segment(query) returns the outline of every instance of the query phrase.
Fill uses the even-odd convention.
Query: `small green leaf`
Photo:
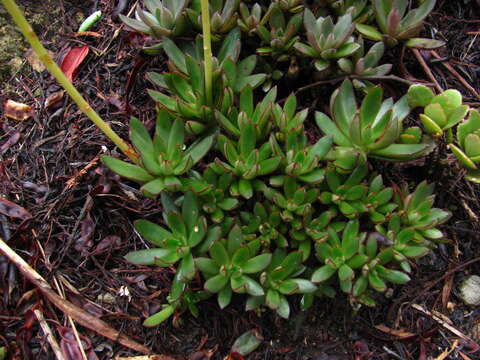
[[[177,274],[179,281],[186,282],[187,282],[193,279],[195,275],[196,271],[195,270],[195,263],[193,257],[191,253],[190,253],[184,257],[183,258],[178,268],[178,272]]]
[[[166,240],[173,237],[173,234],[162,227],[156,224],[146,220],[137,220],[134,224],[135,228],[140,234],[142,236],[149,241],[155,245],[160,246],[164,246]]]
[[[378,266],[377,269],[378,274],[384,279],[392,283],[397,284],[404,284],[410,281],[411,280],[409,276],[403,272],[396,270],[388,269],[382,266]]]
[[[212,259],[203,257],[199,257],[195,259],[195,263],[202,273],[209,275],[214,275],[218,274],[219,270],[219,267]]]
[[[228,279],[225,275],[221,274],[219,274],[212,277],[205,282],[204,286],[205,290],[206,290],[212,293],[217,293],[221,291],[224,288],[228,281]]]
[[[257,330],[253,329],[255,330],[250,330],[244,333],[238,338],[235,341],[230,352],[234,352],[240,354],[241,356],[245,356],[256,350],[260,345],[264,338],[259,334]]]
[[[370,40],[377,41],[383,41],[383,36],[378,30],[378,29],[372,26],[360,23],[355,25],[356,30],[364,37]]]
[[[185,60],[185,57],[182,51],[177,46],[173,41],[168,38],[164,37],[166,38],[163,38],[163,48],[169,59],[179,70],[185,74],[187,74],[187,68]]]
[[[240,195],[244,198],[248,200],[249,199],[253,196],[253,190],[251,182],[249,181],[250,180],[240,179],[238,183],[238,188]]]
[[[312,276],[311,282],[318,283],[326,281],[336,273],[337,269],[329,265],[325,265],[315,270],[315,271]]]
[[[280,303],[280,295],[277,291],[273,289],[269,289],[267,292],[266,298],[265,300],[266,304],[270,309],[275,310],[279,307]]]
[[[246,292],[251,295],[254,296],[262,296],[265,294],[263,289],[261,285],[256,281],[249,277],[245,275],[241,277],[244,279],[246,286]]]
[[[417,258],[425,256],[430,250],[428,248],[419,246],[407,246],[402,250],[402,254],[410,258]]]
[[[477,168],[476,164],[459,148],[453,144],[449,144],[448,146],[460,163],[468,169],[472,170],[476,170]]]
[[[431,39],[423,38],[411,38],[406,41],[405,44],[407,47],[412,48],[429,49],[433,49],[441,47],[445,45],[445,42],[440,40]]]
[[[259,272],[265,269],[270,263],[272,255],[270,254],[265,253],[252,258],[245,262],[242,266],[242,272],[247,274],[251,274]]]
[[[166,189],[165,181],[164,178],[157,178],[153,180],[148,182],[144,185],[141,187],[141,191],[148,194],[157,195],[161,193],[162,191]]]
[[[230,259],[228,254],[225,248],[221,243],[217,241],[211,246],[210,250],[210,254],[211,258],[220,266],[223,265],[227,265],[230,263]]]
[[[171,256],[173,251],[169,249],[157,248],[147,249],[135,251],[128,253],[125,257],[126,260],[134,264],[141,265],[155,265],[156,260]]]
[[[339,281],[343,282],[344,281],[350,281],[354,279],[355,274],[354,272],[348,265],[344,264],[339,268],[338,273]]]
[[[424,107],[431,103],[432,98],[433,100],[434,95],[431,89],[424,85],[417,84],[410,86],[407,95],[409,105],[413,108],[418,107]]]
[[[149,327],[157,326],[166,320],[172,315],[173,315],[175,309],[172,305],[168,305],[163,309],[155,314],[147,318],[143,323],[144,326]]]
[[[386,284],[385,283],[378,275],[375,271],[371,271],[368,275],[368,279],[370,286],[374,289],[379,292],[385,292],[387,288]]]
[[[146,182],[150,181],[155,178],[152,176],[142,168],[139,166],[128,163],[109,156],[105,155],[101,157],[102,162],[111,170],[123,177],[133,180],[141,182]]]
[[[232,291],[230,287],[228,286],[226,286],[219,292],[217,298],[220,309],[223,309],[230,304],[232,295]]]

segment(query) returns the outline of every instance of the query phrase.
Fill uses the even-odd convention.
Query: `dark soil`
[[[427,180],[436,182],[437,206],[453,211],[454,216],[443,228],[450,240],[417,265],[414,278],[407,286],[394,288],[388,297],[378,297],[378,307],[353,310],[345,297],[319,300],[313,308],[304,313],[295,308],[288,322],[268,312],[260,315],[244,312],[242,298],[221,312],[213,299],[202,303],[198,319],[186,314],[156,328],[142,328],[142,319],[157,310],[168,292],[173,270],[133,266],[122,258],[127,252],[145,247],[142,240],[133,230],[132,221],[139,218],[158,219],[162,210],[159,201],[143,198],[133,184],[109,173],[99,162],[98,155],[108,152],[120,156],[99,130],[86,119],[68,98],[46,109],[45,100],[60,89],[47,72],[34,72],[25,61],[20,72],[10,70],[0,94],[1,104],[10,99],[31,105],[35,111],[34,117],[22,122],[0,117],[0,193],[34,215],[25,221],[0,215],[0,236],[56,289],[60,290],[68,300],[108,322],[111,326],[159,353],[182,359],[223,359],[238,336],[250,329],[257,329],[265,341],[248,359],[434,359],[447,349],[454,349],[445,359],[480,359],[478,345],[464,340],[411,306],[416,303],[426,310],[443,313],[458,331],[477,340],[480,332],[480,309],[464,306],[456,295],[459,283],[467,274],[480,274],[479,219],[478,186],[468,183],[461,177],[454,161],[449,161],[442,150],[419,162],[400,165],[376,165],[390,183]],[[52,12],[53,19],[35,27],[46,46],[61,58],[72,46],[90,45],[90,53],[76,77],[75,84],[90,103],[125,139],[128,135],[127,126],[130,115],[137,116],[149,126],[154,125],[154,105],[145,92],[148,86],[144,73],[164,68],[164,58],[143,57],[138,49],[143,39],[126,32],[112,15],[117,2],[103,0],[81,2],[62,0],[41,6],[25,0],[21,2],[31,14]],[[6,346],[11,359],[55,359],[50,346],[31,312],[40,308],[57,337],[67,347],[72,324],[29,283],[5,257],[0,256],[0,346]],[[444,62],[451,64],[478,92],[480,8],[475,1],[440,1],[425,30],[448,44],[438,51]],[[85,328],[77,326],[78,332],[99,359],[136,355],[132,351]],[[438,61],[425,52],[424,57],[441,87],[460,89],[467,104],[477,108],[480,100],[471,93]],[[429,81],[413,54],[396,49],[385,58],[394,64],[395,74],[407,78]],[[81,18],[97,9],[103,9],[103,21],[93,29],[102,37],[73,37]],[[332,85],[302,93],[302,105],[320,109],[326,104]],[[388,93],[398,95],[403,84],[385,82]],[[293,83],[281,90],[281,97],[303,84]]]

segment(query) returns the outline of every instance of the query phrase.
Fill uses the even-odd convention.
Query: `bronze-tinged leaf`
[[[9,217],[18,218],[25,220],[32,218],[32,216],[27,210],[20,206],[8,200],[7,200],[0,198],[0,213],[5,215]]]
[[[380,324],[375,326],[375,328],[383,332],[396,337],[396,338],[403,339],[411,338],[417,336],[416,334],[409,332],[404,331],[402,330],[398,330],[392,329],[383,324]]]
[[[63,99],[65,91],[64,90],[60,90],[51,94],[46,98],[45,103],[45,108],[48,108],[46,109],[53,107],[58,104]]]
[[[33,109],[28,105],[8,99],[4,105],[4,113],[6,117],[16,120],[21,121],[25,120],[33,116]]]

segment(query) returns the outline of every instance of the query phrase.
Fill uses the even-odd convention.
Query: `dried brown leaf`
[[[121,245],[121,240],[120,236],[116,235],[109,235],[102,239],[95,247],[92,253],[92,255],[97,255],[102,253],[110,249]]]
[[[0,213],[5,215],[9,217],[18,218],[25,220],[32,218],[32,216],[27,210],[20,206],[8,200],[0,198]]]
[[[60,90],[51,94],[46,98],[45,103],[45,108],[47,108],[47,109],[55,105],[61,100],[62,100],[65,92],[64,90]]]
[[[2,154],[5,152],[12,146],[16,143],[17,143],[21,136],[19,131],[14,131],[10,136],[7,141],[3,143],[0,147],[0,154]]]
[[[93,244],[92,238],[94,233],[95,227],[95,223],[88,213],[83,220],[81,224],[81,236],[76,240],[74,248],[83,255],[87,255]]]
[[[401,339],[404,339],[417,336],[416,335],[416,334],[409,332],[404,331],[402,330],[398,330],[392,329],[383,324],[380,324],[375,326],[375,328],[385,333],[392,335]]]
[[[10,99],[8,99],[4,105],[4,113],[6,117],[16,120],[21,121],[25,120],[33,116],[33,111],[32,107],[26,104],[20,103]]]

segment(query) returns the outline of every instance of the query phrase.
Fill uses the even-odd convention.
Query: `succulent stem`
[[[213,102],[212,98],[212,61],[211,38],[210,20],[209,5],[209,0],[201,0],[202,24],[203,38],[204,60],[205,86],[206,95],[207,103],[211,106]]]
[[[65,75],[48,53],[41,43],[37,36],[24,16],[22,11],[17,5],[15,0],[2,0],[3,5],[12,17],[14,21],[39,58],[48,70],[51,73],[79,107],[82,112],[124,153],[133,163],[138,163],[138,155],[133,148],[118,136],[111,128],[91,107]]]

